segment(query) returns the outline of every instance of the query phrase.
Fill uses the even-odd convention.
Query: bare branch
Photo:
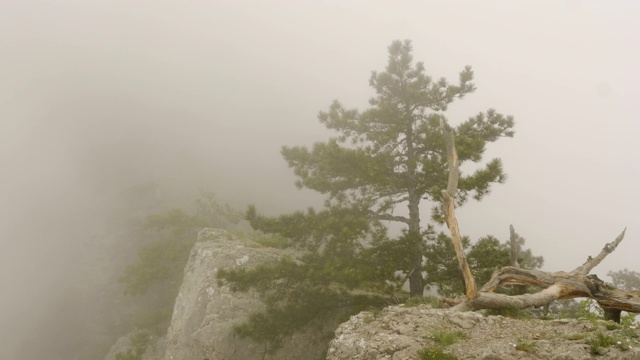
[[[609,254],[615,250],[624,237],[626,231],[626,227],[619,236],[615,240],[610,243],[606,244],[600,253],[594,258],[589,256],[586,262],[582,265],[575,269],[570,273],[575,274],[587,274],[595,267]]]
[[[489,282],[482,287],[476,298],[456,305],[453,309],[466,310],[511,308],[520,309],[545,305],[555,300],[582,297],[593,298],[605,310],[605,314],[611,319],[619,322],[620,311],[640,313],[640,291],[628,291],[619,289],[612,285],[604,282],[595,275],[586,274],[597,265],[610,253],[614,250],[623,239],[626,229],[612,242],[607,244],[595,258],[589,257],[586,263],[570,272],[560,272],[550,273],[538,270],[513,267],[505,267],[495,272]],[[511,296],[493,293],[497,288],[504,285],[525,285],[534,286],[544,289],[536,293]],[[512,226],[511,231],[513,236],[515,232]]]
[[[401,216],[396,216],[388,214],[378,214],[374,212],[370,212],[370,213],[375,219],[380,220],[384,220],[402,222],[408,224],[410,220],[408,218]]]

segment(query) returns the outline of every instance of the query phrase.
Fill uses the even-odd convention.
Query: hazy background
[[[319,203],[315,193],[295,190],[293,175],[279,155],[281,145],[302,145],[325,139],[331,134],[317,122],[316,114],[338,98],[347,106],[364,108],[373,92],[367,85],[371,70],[382,70],[387,63],[387,46],[395,39],[412,39],[415,59],[424,62],[429,75],[455,80],[465,65],[473,65],[478,91],[450,108],[448,116],[453,125],[491,107],[516,117],[516,136],[493,145],[487,157],[501,156],[510,179],[480,203],[471,203],[457,213],[462,231],[474,239],[490,233],[504,240],[512,223],[536,254],[545,256],[545,270],[572,270],[628,226],[625,242],[594,271],[603,278],[608,270],[638,269],[640,195],[639,126],[640,2],[632,1],[232,1],[0,0],[0,359],[57,358],[68,359],[88,335],[86,318],[78,316],[78,303],[92,303],[87,275],[99,271],[91,257],[105,241],[106,218],[117,211],[123,190],[141,182],[155,181],[166,203],[191,202],[200,188],[214,192],[223,200],[240,207],[253,202],[263,211],[275,214]]]

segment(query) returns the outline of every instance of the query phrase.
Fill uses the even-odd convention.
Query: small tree
[[[441,233],[427,238],[426,256],[429,260],[425,265],[425,280],[428,286],[435,286],[441,295],[451,297],[465,293],[465,283],[457,261],[453,255],[455,251],[451,238]],[[477,282],[482,285],[488,281],[495,270],[510,265],[510,259],[511,245],[507,242],[502,243],[495,237],[489,234],[472,244],[467,236],[462,238],[462,244],[468,262]],[[518,262],[525,268],[536,269],[542,266],[543,260],[542,256],[533,256],[531,249],[524,249],[524,239],[518,240]]]

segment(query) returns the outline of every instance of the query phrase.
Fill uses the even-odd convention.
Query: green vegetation
[[[525,340],[519,339],[516,344],[515,348],[516,350],[531,353],[535,352],[536,347],[534,343]]]
[[[475,91],[472,68],[467,66],[460,74],[458,84],[449,84],[444,78],[434,81],[426,74],[423,62],[413,62],[411,41],[393,41],[388,50],[388,64],[384,72],[373,72],[369,82],[376,94],[369,102],[371,107],[363,112],[346,108],[336,100],[326,112],[320,112],[318,118],[327,128],[336,131],[338,135],[325,142],[315,143],[311,149],[304,147],[283,147],[282,155],[298,177],[297,185],[302,188],[308,188],[327,195],[327,206],[331,208],[354,209],[359,212],[365,211],[372,220],[400,222],[406,226],[403,254],[405,264],[398,264],[398,270],[408,275],[412,296],[422,295],[424,284],[421,274],[423,248],[421,238],[422,227],[419,206],[424,200],[434,202],[432,218],[440,223],[443,217],[440,204],[442,189],[446,188],[448,172],[442,128],[448,121],[442,113],[451,103]],[[461,164],[481,161],[487,144],[503,137],[513,137],[514,118],[489,110],[461,123],[456,128],[458,157]],[[504,182],[505,178],[500,159],[494,159],[475,172],[460,178],[457,202],[461,206],[470,196],[478,200],[488,194],[492,184]],[[392,214],[399,204],[406,205],[409,213],[407,217]]]
[[[278,349],[285,337],[293,334],[299,329],[315,320],[324,321],[345,321],[351,315],[370,308],[380,308],[389,304],[391,300],[383,295],[375,293],[369,294],[354,294],[349,292],[349,286],[356,286],[366,275],[350,271],[350,266],[354,264],[343,259],[307,255],[297,262],[290,258],[284,258],[274,264],[262,264],[253,269],[219,270],[217,275],[220,282],[228,282],[233,291],[245,291],[251,287],[257,290],[266,306],[265,312],[252,314],[247,322],[236,327],[236,333],[241,336],[246,336],[260,342],[265,342],[270,352]],[[283,280],[274,282],[274,278]],[[283,299],[287,300],[283,305]]]
[[[459,360],[456,356],[445,352],[441,347],[436,346],[434,347],[426,347],[420,350],[418,353],[420,357],[420,360]]]
[[[436,223],[443,223],[441,190],[446,188],[448,172],[442,129],[450,123],[444,114],[450,104],[474,91],[473,72],[469,66],[462,71],[456,84],[450,84],[444,79],[434,80],[426,74],[423,62],[414,62],[410,41],[394,41],[388,49],[388,64],[384,71],[371,73],[370,84],[375,93],[367,110],[346,109],[338,100],[318,116],[320,122],[337,133],[335,137],[310,147],[282,147],[282,155],[297,177],[296,186],[314,190],[327,196],[323,210],[310,209],[274,217],[263,216],[252,206],[245,215],[254,229],[267,234],[277,234],[280,244],[309,252],[299,263],[288,260],[251,270],[219,271],[219,280],[238,290],[256,289],[267,306],[265,313],[256,314],[238,328],[238,333],[269,344],[272,349],[286,336],[310,321],[331,314],[350,315],[362,309],[403,302],[410,296],[421,297],[426,285],[448,286],[461,281],[459,272],[435,276],[434,272],[455,256],[445,245],[449,240],[446,235],[437,233],[433,225],[423,223],[428,216],[420,216],[421,204],[432,204],[431,219]],[[455,127],[458,157],[461,164],[473,164],[478,170],[460,177],[456,202],[459,207],[472,198],[480,200],[489,193],[492,185],[504,182],[506,176],[498,158],[481,165],[487,145],[501,138],[513,136],[514,118],[489,110],[458,123]],[[485,256],[487,252],[502,251],[501,245],[482,241],[474,267],[489,273],[497,266],[507,265],[503,256]],[[386,230],[389,221],[401,224],[405,228],[400,236],[390,236]],[[394,213],[400,206],[406,206],[407,216]],[[409,282],[409,295],[402,287]]]
[[[456,257],[452,255],[454,251],[451,239],[443,233],[437,234],[427,233],[427,241],[425,247],[425,256],[429,259],[423,267],[426,273],[425,282],[431,286],[435,286],[442,295],[452,297],[464,293],[464,284]],[[487,282],[495,270],[510,264],[510,246],[507,242],[501,243],[493,236],[489,235],[480,239],[472,245],[468,237],[462,237],[462,243],[465,250],[468,263],[472,270],[476,283],[481,285]],[[517,244],[519,257],[518,262],[522,267],[532,269],[541,267],[543,263],[543,258],[539,256],[534,256],[531,250],[524,248],[525,240],[521,237]]]
[[[154,214],[147,217],[139,232],[143,243],[139,248],[136,261],[126,267],[119,281],[124,285],[124,293],[133,297],[132,312],[128,314],[133,328],[139,328],[160,336],[165,332],[170,322],[173,306],[182,281],[184,267],[187,261],[192,247],[197,239],[197,233],[204,227],[214,227],[231,228],[242,219],[241,215],[228,206],[218,204],[213,194],[205,192],[195,205],[195,210],[192,215],[181,209],[173,209],[161,214]]]
[[[596,323],[604,320],[604,310],[599,306],[595,300],[587,298],[577,301],[573,299],[569,299],[554,301],[550,306],[547,312],[539,316],[544,319],[556,319],[567,318],[584,319]],[[620,326],[637,326],[636,314],[623,312],[620,318],[620,325],[612,322],[606,322],[608,327]]]
[[[457,342],[462,339],[466,338],[466,334],[461,331],[436,331],[431,334],[431,338],[435,341],[438,346],[445,347],[451,345]]]
[[[623,313],[620,318],[620,324],[609,321],[604,321],[604,310],[599,306],[595,300],[587,298],[579,301],[571,300],[556,301],[552,304],[553,308],[551,310],[552,316],[547,317],[560,318],[572,318],[588,320],[595,324],[600,323],[606,324],[607,330],[612,330],[613,328],[622,326],[624,327],[637,326],[636,315],[635,313]]]
[[[577,318],[582,318],[594,322],[600,320],[604,318],[604,312],[602,308],[598,306],[596,301],[592,299],[587,298],[578,302],[576,311],[575,316]]]
[[[640,290],[640,273],[635,271],[631,271],[625,268],[625,269],[615,272],[611,271],[607,274],[611,277],[615,286],[626,290]]]
[[[640,343],[638,340],[639,336],[637,331],[627,326],[621,325],[608,321],[593,321],[594,326],[588,329],[583,333],[576,333],[565,336],[569,340],[583,340],[590,348],[591,355],[601,355],[607,347],[614,346],[620,350],[625,351],[629,350],[631,346],[638,346]],[[602,327],[608,330],[608,333],[603,333]]]
[[[587,334],[585,333],[572,333],[574,334],[567,335],[565,338],[569,340],[581,340],[585,339]]]
[[[616,340],[612,337],[608,335],[603,334],[602,332],[598,331],[595,335],[586,340],[587,345],[589,345],[591,354],[598,355],[602,353],[602,349],[606,348],[612,345],[616,344]]]
[[[438,359],[453,360],[459,359],[455,356],[446,352],[445,348],[461,340],[466,338],[466,334],[461,331],[434,331],[428,336],[434,341],[435,345],[423,348],[418,353],[421,360],[434,360]]]

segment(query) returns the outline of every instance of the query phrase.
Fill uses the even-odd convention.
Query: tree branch
[[[573,274],[587,274],[595,267],[609,254],[615,250],[624,237],[626,231],[626,227],[619,236],[615,240],[610,243],[606,244],[600,253],[594,258],[589,256],[584,264],[578,267],[571,272]]]
[[[401,216],[396,216],[388,214],[378,214],[372,211],[369,213],[375,218],[379,220],[384,220],[402,222],[408,224],[410,220],[408,218]]]

